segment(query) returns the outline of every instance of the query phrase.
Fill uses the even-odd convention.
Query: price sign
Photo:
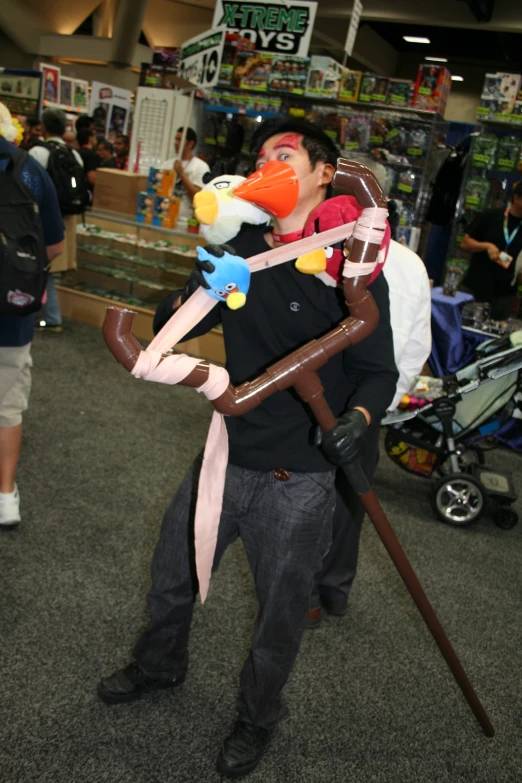
[[[179,71],[180,77],[198,85],[202,89],[214,86],[218,80],[226,33],[226,26],[221,26],[199,35],[187,41],[181,48]]]

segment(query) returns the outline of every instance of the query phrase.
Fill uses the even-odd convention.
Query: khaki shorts
[[[31,343],[20,347],[0,347],[0,427],[5,428],[21,425],[23,412],[27,409],[31,386],[31,369],[32,365],[31,350]]]

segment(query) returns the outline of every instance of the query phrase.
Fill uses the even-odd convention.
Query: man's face
[[[194,142],[185,140],[184,150],[180,152],[180,148],[182,137],[182,132],[176,133],[174,145],[176,154],[183,156],[183,152],[186,148],[186,150],[192,150],[194,146]]]
[[[99,144],[97,148],[97,153],[101,160],[104,161],[108,160],[112,155],[110,151],[103,144]]]
[[[522,216],[522,197],[515,195],[514,194],[512,201],[512,207],[514,207],[514,211],[512,208],[512,211],[516,213],[517,216]]]
[[[119,137],[114,141],[114,150],[116,155],[123,155],[128,153],[128,146],[123,138]]]
[[[322,162],[318,162],[312,170],[309,154],[302,144],[302,135],[297,133],[279,133],[269,138],[264,144],[258,155],[256,162],[256,169],[260,168],[269,161],[282,161],[291,167],[297,175],[299,182],[299,202],[310,200],[316,201],[321,185],[327,185],[333,175],[333,167]]]
[[[31,128],[29,134],[31,139],[32,138],[37,139],[41,137],[43,135],[44,129],[42,124],[37,124]]]

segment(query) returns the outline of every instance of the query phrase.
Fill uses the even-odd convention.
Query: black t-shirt
[[[85,173],[90,173],[88,172],[94,171],[100,166],[101,160],[97,153],[93,150],[89,148],[85,147],[81,147],[78,152],[83,161]]]
[[[218,324],[222,324],[226,353],[226,367],[234,385],[255,379],[268,367],[309,341],[328,332],[349,314],[340,290],[325,285],[314,276],[300,273],[291,262],[252,274],[246,305],[234,312],[220,302],[211,312],[185,339],[201,335]],[[315,423],[311,413],[293,390],[275,393],[254,410],[240,417],[226,417],[229,440],[229,462],[247,469],[265,471],[282,468],[298,472],[319,472],[332,470],[332,466],[310,439]],[[394,361],[393,344],[389,313],[388,286],[382,273],[370,287],[380,313],[378,328],[367,339],[330,359],[319,372],[325,396],[335,415],[355,406],[364,406],[370,413],[373,421],[379,421],[393,397],[398,376]],[[270,249],[264,238],[267,228],[244,225],[239,234],[230,243],[239,255],[246,258]],[[159,304],[153,327],[156,333],[172,315],[172,306],[178,291]]]
[[[504,232],[504,210],[500,209],[487,210],[477,216],[467,232],[470,237],[481,242],[491,242],[501,250],[506,252],[514,259],[506,270],[497,263],[491,260],[486,252],[474,253],[471,257],[469,269],[462,284],[472,291],[477,301],[491,302],[496,298],[509,296],[514,294],[514,288],[512,284],[517,256],[522,250],[522,225],[519,229],[511,243],[507,247]],[[520,225],[522,219],[516,217],[509,213],[508,218],[508,236]]]
[[[116,159],[113,157],[107,159],[100,164],[99,168],[106,168],[113,169],[117,168]]]

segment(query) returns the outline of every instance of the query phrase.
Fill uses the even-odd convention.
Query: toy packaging
[[[376,77],[374,89],[371,95],[371,102],[375,104],[379,104],[384,105],[387,99],[388,85],[389,80],[385,77]]]
[[[413,107],[422,110],[436,112],[443,115],[451,85],[451,76],[449,71],[445,68],[431,65],[421,64],[418,70],[417,78],[414,89],[414,94],[412,103]]]
[[[237,54],[233,72],[233,86],[248,90],[253,90],[266,92],[268,88],[269,75],[271,74],[273,55],[271,54],[257,52],[249,53],[241,52]]]
[[[401,107],[407,107],[411,105],[414,89],[414,85],[413,81],[398,79],[388,79],[388,89],[386,99],[386,103],[389,105]]]
[[[138,194],[136,214],[136,222],[148,225],[152,224],[152,218],[154,203],[154,196],[146,192],[141,192]]]
[[[398,179],[397,188],[401,193],[406,194],[412,194],[415,188],[418,183],[418,175],[411,169],[407,169],[400,172]]]
[[[218,85],[227,87],[231,86],[233,82],[234,70],[237,55],[241,52],[250,52],[254,51],[255,45],[251,40],[236,33],[227,32],[223,52],[218,80]]]
[[[166,197],[172,195],[175,178],[175,174],[174,170],[162,170],[151,167],[149,170],[149,176],[147,184],[147,192],[150,194]]]
[[[520,153],[521,141],[514,136],[510,135],[501,138],[499,141],[495,166],[498,171],[508,173],[515,172],[520,158]]]
[[[341,81],[338,98],[340,101],[353,102],[357,102],[359,94],[359,91],[363,72],[344,69],[341,77]]]
[[[152,225],[159,226],[163,228],[171,229],[175,228],[179,211],[180,199],[173,197],[168,197],[154,196],[154,202],[152,220]]]
[[[408,145],[406,149],[406,153],[409,158],[414,157],[417,161],[424,157],[428,142],[428,132],[420,128],[417,128],[410,131],[408,138]]]
[[[472,162],[473,166],[489,169],[493,169],[497,155],[498,137],[492,134],[483,133],[476,138],[473,149],[473,155]]]
[[[372,96],[375,91],[375,89],[377,82],[377,77],[370,74],[363,74],[361,81],[359,93],[359,102],[365,102],[370,103],[372,100]]]
[[[489,181],[485,178],[472,178],[467,182],[465,204],[468,211],[482,212],[486,207],[490,186]]]
[[[305,95],[309,97],[317,97],[326,98],[334,100],[337,99],[340,87],[343,67],[330,57],[320,56],[315,55],[311,58]]]
[[[521,83],[521,76],[517,74],[499,72],[486,74],[482,91],[480,103],[477,109],[477,119],[497,119],[505,121],[507,117],[513,113],[516,101],[517,101]]]
[[[298,95],[303,95],[306,87],[310,58],[292,56],[274,55],[271,66],[271,72],[268,79],[268,88],[269,92],[280,91],[287,93],[292,93]]]

